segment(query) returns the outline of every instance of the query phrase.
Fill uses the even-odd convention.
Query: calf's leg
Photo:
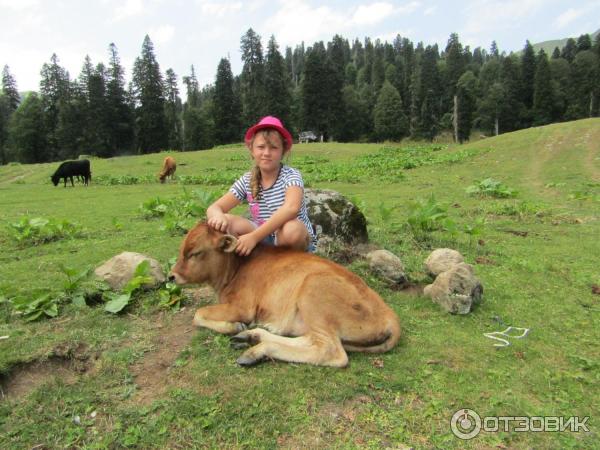
[[[246,340],[251,343],[260,342],[246,351],[237,359],[237,363],[243,366],[248,366],[256,364],[266,358],[270,358],[283,361],[337,367],[345,367],[348,362],[348,357],[337,336],[313,332],[303,336],[290,338],[276,335],[262,329],[255,329],[242,332],[232,338],[238,342]]]
[[[241,308],[228,304],[217,304],[199,308],[196,312],[193,321],[195,326],[208,328],[217,332],[224,334],[236,334],[246,329],[245,323],[249,323],[251,319]]]

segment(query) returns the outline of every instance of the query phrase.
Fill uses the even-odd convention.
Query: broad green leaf
[[[130,294],[122,294],[106,293],[107,296],[112,297],[110,301],[106,303],[105,308],[106,312],[116,313],[120,312],[129,303],[131,296]]]

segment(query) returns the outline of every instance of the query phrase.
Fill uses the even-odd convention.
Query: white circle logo
[[[451,429],[454,435],[459,438],[465,440],[471,439],[478,435],[481,429],[481,418],[476,412],[470,409],[460,409],[454,413],[451,419]]]

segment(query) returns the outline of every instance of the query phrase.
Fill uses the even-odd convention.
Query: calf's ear
[[[237,245],[237,238],[231,235],[227,234],[226,234],[219,239],[219,243],[218,248],[225,252],[229,253],[234,251]]]

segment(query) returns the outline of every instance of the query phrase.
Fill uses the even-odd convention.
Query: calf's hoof
[[[260,342],[260,338],[255,333],[248,330],[245,330],[235,335],[230,337],[230,341],[238,343],[246,343],[254,345]]]
[[[233,340],[230,340],[230,347],[235,350],[241,350],[250,348],[250,344],[246,342],[237,342]]]
[[[250,352],[248,351],[244,353],[236,360],[236,361],[238,365],[245,367],[248,367],[253,366],[263,361],[265,357],[257,357]]]
[[[242,322],[235,322],[235,333],[240,333],[244,331],[248,328],[246,324]]]

